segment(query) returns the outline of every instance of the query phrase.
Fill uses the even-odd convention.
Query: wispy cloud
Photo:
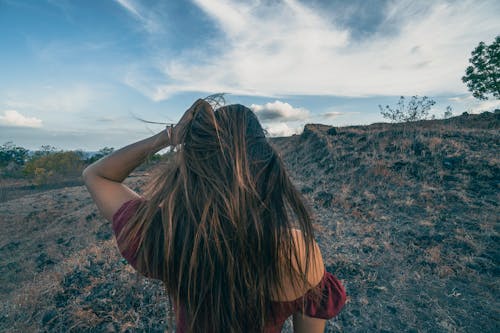
[[[378,30],[369,37],[361,40],[353,38],[349,28],[331,19],[332,15],[294,0],[279,2],[245,2],[226,0],[192,0],[219,28],[220,34],[210,43],[216,53],[201,52],[185,53],[182,57],[163,59],[160,53],[156,56],[157,64],[163,75],[162,83],[144,86],[139,78],[128,84],[156,100],[166,99],[176,93],[186,91],[199,91],[210,92],[221,91],[239,94],[278,96],[299,94],[306,95],[329,95],[352,96],[463,93],[467,90],[460,79],[466,67],[471,50],[481,41],[490,42],[500,30],[498,18],[499,4],[494,1],[463,1],[459,2],[437,1],[433,2],[391,1],[386,4],[384,19],[380,22]],[[120,4],[138,18],[143,17],[135,2],[120,0]]]
[[[337,111],[329,111],[331,112],[326,112],[319,115],[320,117],[329,119],[334,118],[336,118],[345,114],[345,113]],[[356,112],[349,112],[352,113],[358,113]]]
[[[96,54],[112,47],[117,41],[109,41],[89,40],[78,43],[74,43],[73,41],[61,40],[41,41],[37,40],[27,39],[27,44],[36,57],[45,63],[51,63],[58,64],[70,61],[83,54],[90,56],[94,56]]]
[[[131,1],[127,0],[116,0],[121,6],[137,18],[141,20],[144,19],[144,18],[135,7],[135,6]]]
[[[476,99],[472,96],[474,95],[468,94],[470,95],[458,96],[448,98],[449,101],[462,103],[465,102],[470,102],[475,100]]]
[[[154,11],[149,9],[143,8],[141,4],[132,0],[114,0],[137,20],[141,23],[145,30],[151,33],[157,33],[161,32],[161,28],[162,26],[161,22]]]
[[[0,122],[4,125],[8,126],[23,127],[32,127],[37,128],[42,126],[42,120],[35,117],[28,117],[23,115],[15,110],[5,110],[2,117],[0,114]]]
[[[118,117],[105,116],[103,117],[99,117],[95,119],[98,122],[114,122],[118,120],[120,118]]]
[[[71,113],[83,110],[88,107],[93,100],[97,98],[98,93],[92,88],[86,85],[78,84],[65,87],[45,87],[41,90],[36,92],[31,91],[26,93],[19,91],[12,93],[6,94],[3,105],[6,107],[34,111]]]

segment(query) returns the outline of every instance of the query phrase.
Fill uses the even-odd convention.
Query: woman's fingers
[[[176,144],[179,143],[180,139],[183,135],[182,133],[185,131],[186,127],[190,122],[193,118],[196,112],[200,111],[200,108],[206,108],[211,106],[203,99],[199,99],[194,102],[192,106],[185,112],[179,121],[172,130],[171,136]]]
[[[184,114],[179,122],[180,123],[185,123],[190,121],[193,117],[196,110],[198,110],[198,108],[203,107],[203,103],[207,103],[201,99],[198,99]]]

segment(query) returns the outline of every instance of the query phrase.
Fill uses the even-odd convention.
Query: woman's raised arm
[[[168,129],[166,129],[155,135],[124,147],[104,157],[85,168],[82,174],[83,179],[86,186],[101,213],[107,220],[112,221],[113,214],[127,201],[138,198],[141,196],[122,183],[134,169],[144,162],[148,156],[153,154],[169,145],[169,136]]]

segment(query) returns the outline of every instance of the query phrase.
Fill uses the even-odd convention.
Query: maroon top
[[[276,315],[276,320],[266,324],[265,333],[270,333],[281,332],[284,323],[286,319],[295,313],[300,312],[310,317],[325,319],[330,319],[336,316],[340,311],[344,305],[346,300],[346,292],[341,282],[332,274],[325,270],[323,277],[319,284],[322,291],[322,298],[319,303],[313,302],[311,290],[299,298],[293,301],[277,302],[272,302]],[[133,199],[126,202],[113,214],[112,228],[116,238],[135,210],[142,199]],[[129,263],[133,267],[137,270],[136,263],[136,259],[134,256],[134,250],[140,244],[138,238],[126,251],[122,250],[121,244],[117,244],[121,254]],[[180,311],[174,308],[176,313],[177,325],[177,333],[183,333],[187,331],[187,327],[185,309],[181,306]]]

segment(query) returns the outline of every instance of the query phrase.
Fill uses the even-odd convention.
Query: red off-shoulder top
[[[286,319],[295,313],[299,312],[311,317],[325,319],[330,319],[336,316],[340,312],[346,301],[346,294],[345,289],[341,282],[332,274],[325,270],[323,277],[319,284],[322,291],[322,299],[318,302],[314,302],[312,298],[312,292],[308,292],[301,297],[293,301],[276,302],[272,302],[275,312],[275,321],[267,323],[264,333],[277,333],[281,331]],[[116,239],[123,228],[137,208],[142,199],[134,199],[126,202],[117,210],[113,216],[112,227]],[[122,256],[126,259],[129,264],[137,270],[136,259],[134,255],[134,251],[139,245],[138,239],[132,245],[125,248],[118,243],[118,247]],[[187,326],[185,310],[181,304],[180,308],[175,308],[177,324],[177,333],[183,333],[187,331]]]

